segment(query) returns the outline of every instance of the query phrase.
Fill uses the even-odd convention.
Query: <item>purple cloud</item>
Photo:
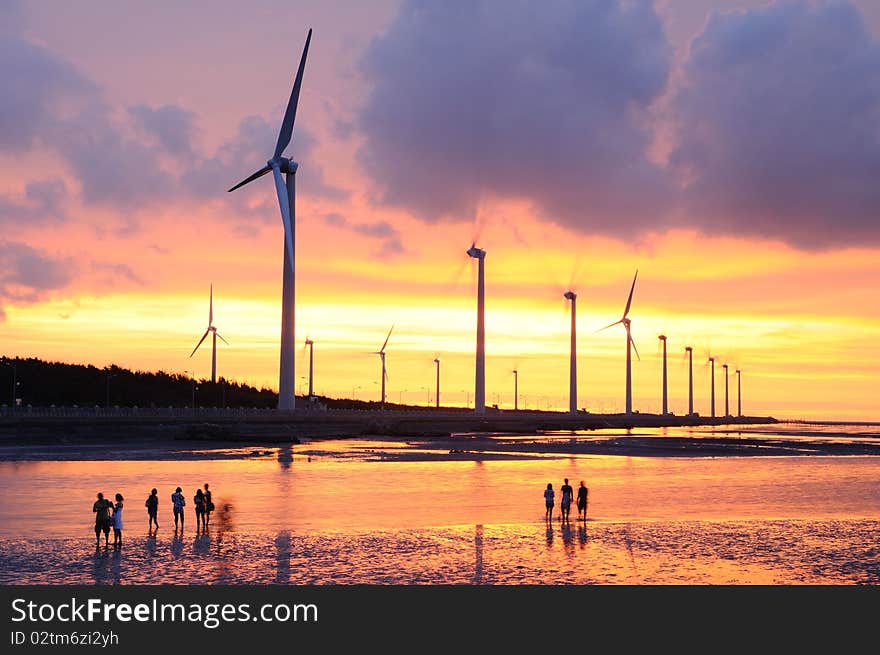
[[[651,141],[647,111],[663,91],[670,71],[671,50],[652,2],[604,0],[535,3],[484,0],[466,4],[408,0],[386,33],[372,42],[361,65],[372,90],[358,119],[366,141],[359,155],[364,168],[381,190],[377,201],[406,208],[424,220],[472,219],[483,196],[516,197],[531,201],[543,217],[572,227],[623,234],[637,227],[649,227],[670,193],[665,173],[645,156]]]
[[[670,107],[678,126],[677,143],[670,161],[686,181],[683,199],[689,222],[706,231],[779,238],[804,248],[856,245],[880,241],[880,44],[872,37],[859,11],[847,2],[799,2],[782,2],[755,10],[712,14],[702,34],[694,40],[683,70],[683,83],[674,93]]]
[[[70,258],[56,258],[22,243],[6,241],[0,241],[0,318],[5,316],[4,306],[10,303],[27,304],[41,300],[51,291],[63,288],[69,284],[75,273],[75,264]]]

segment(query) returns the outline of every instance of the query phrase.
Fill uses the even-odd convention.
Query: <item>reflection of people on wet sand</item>
[[[123,496],[119,493],[115,494],[116,503],[113,508],[114,547],[120,547],[122,543],[123,517],[122,518],[123,506]]]
[[[100,534],[103,531],[105,538],[105,546],[109,546],[109,535],[111,519],[110,516],[110,509],[112,506],[112,502],[104,498],[103,493],[99,492],[97,495],[97,500],[93,505],[93,511],[96,515],[95,520],[96,548],[99,546]]]
[[[552,512],[554,507],[555,493],[552,487],[552,483],[548,483],[544,493],[546,512],[545,516],[546,520],[551,521],[552,519]]]
[[[587,541],[587,535],[586,528],[585,524],[578,526],[578,535],[581,549],[585,548]]]
[[[147,509],[149,520],[148,532],[151,532],[154,523],[157,530],[159,526],[157,518],[158,508],[158,502],[157,489],[153,488],[150,495],[145,502],[145,506]]]
[[[586,517],[588,497],[588,489],[585,485],[584,481],[582,480],[578,489],[577,504],[579,515],[579,520],[585,521]]]
[[[561,515],[562,521],[566,521],[570,520],[570,508],[573,498],[573,489],[568,482],[568,478],[564,478],[564,483],[561,488],[562,497],[561,498]]]
[[[179,518],[181,531],[183,530],[184,524],[184,515],[185,499],[182,493],[181,487],[177,487],[175,493],[171,495],[171,499],[173,507],[174,520],[175,524],[175,533],[177,530]]]

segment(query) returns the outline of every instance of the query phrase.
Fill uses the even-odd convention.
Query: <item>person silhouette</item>
[[[123,496],[119,493],[115,494],[116,503],[113,508],[114,547],[121,547],[122,543],[123,519]]]
[[[555,494],[552,487],[552,483],[548,483],[546,488],[544,492],[545,504],[546,511],[545,518],[546,520],[551,521],[552,519],[552,514],[554,506]]]
[[[588,500],[588,489],[585,485],[585,482],[582,480],[578,489],[577,502],[577,506],[579,514],[579,520],[586,521],[586,516]]]
[[[561,508],[562,520],[566,521],[570,520],[570,508],[573,498],[573,488],[569,485],[568,478],[564,478],[564,483],[561,488],[562,497],[561,498]]]
[[[212,501],[212,495],[209,489],[209,484],[205,482],[204,486],[205,506],[205,526],[210,521],[211,515],[215,508],[214,504]]]
[[[182,493],[182,489],[178,486],[175,491],[171,496],[175,526],[175,532],[177,531],[178,523],[179,518],[181,533],[184,527],[184,515],[185,499]]]
[[[105,546],[109,546],[109,536],[111,520],[110,511],[112,507],[112,503],[108,500],[104,498],[103,493],[98,492],[96,501],[93,505],[93,513],[95,513],[95,523],[96,547],[99,547],[100,533],[103,532],[105,537]]]
[[[157,530],[159,526],[157,518],[158,508],[158,502],[157,489],[153,488],[145,503],[148,512],[149,520],[148,533],[152,530],[154,522]]]
[[[205,512],[205,496],[202,490],[198,488],[193,499],[195,507],[195,511],[197,527],[197,532],[200,527],[206,529]]]

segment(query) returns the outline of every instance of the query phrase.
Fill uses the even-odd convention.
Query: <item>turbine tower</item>
[[[438,409],[440,406],[440,361],[439,357],[435,357],[434,362],[436,365],[436,384],[435,401],[435,405]]]
[[[514,397],[514,410],[518,410],[518,370],[514,369],[512,372],[514,376],[514,384],[515,388]]]
[[[725,412],[724,416],[729,418],[730,414],[729,412],[728,377],[728,363],[723,363],[722,367],[724,371],[725,389]]]
[[[295,337],[294,332],[295,308],[295,177],[299,163],[281,156],[291,141],[302,80],[312,32],[310,28],[305,44],[274,152],[264,167],[227,191],[231,192],[270,172],[273,174],[284,230],[284,252],[282,298],[282,316],[280,353],[278,410],[295,410]]]
[[[690,416],[694,415],[693,398],[693,348],[689,346],[684,347],[688,357],[688,368],[689,372],[688,379],[689,382],[688,387],[688,415]]]
[[[667,343],[666,345],[667,336],[662,334],[657,337],[662,343],[662,415],[668,415],[667,379]]]
[[[305,342],[305,346],[309,347],[310,352],[309,355],[309,387],[308,396],[310,400],[314,397],[313,372],[313,351],[314,341],[307,337]]]
[[[212,384],[216,384],[216,363],[217,341],[218,336],[225,344],[229,345],[227,341],[218,333],[216,328],[213,324],[213,289],[211,283],[209,293],[209,320],[207,329],[189,357],[192,358],[210,332],[213,334],[212,343],[212,356],[211,379]]]
[[[485,414],[485,335],[484,312],[484,262],[487,251],[477,248],[473,242],[471,247],[466,251],[469,256],[478,260],[477,318],[476,352],[474,410],[475,414]]]
[[[738,412],[737,416],[742,417],[741,391],[741,370],[736,368],[737,382],[737,400]]]
[[[392,326],[380,350],[373,353],[379,355],[381,360],[381,409],[385,409],[386,387],[387,373],[385,359],[385,348],[387,344],[394,326]]]
[[[626,305],[621,319],[602,328],[602,330],[607,329],[618,324],[622,324],[625,328],[627,340],[626,359],[626,414],[632,414],[632,396],[631,373],[631,349],[635,351],[636,357],[640,360],[637,349],[631,335],[631,321],[628,317],[628,313],[630,309],[638,272],[638,269],[635,274]]]
[[[708,361],[711,365],[711,417],[714,418],[715,416],[715,396],[714,373],[714,367],[715,359],[713,356],[709,356]]]
[[[577,294],[569,289],[563,296],[571,302],[570,352],[570,378],[569,401],[569,412],[573,414],[577,412],[577,348],[576,325],[576,304]]]

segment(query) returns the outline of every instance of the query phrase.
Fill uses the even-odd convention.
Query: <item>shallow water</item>
[[[357,439],[269,449],[253,456],[251,447],[231,454],[233,459],[202,459],[194,450],[186,461],[172,461],[165,450],[139,461],[0,461],[0,485],[6,501],[0,505],[0,583],[372,583],[724,583],[879,583],[880,457],[650,457],[576,456],[474,461],[382,461],[381,454],[405,446],[401,443]],[[555,519],[549,531],[543,520],[543,489],[550,481],[558,491],[564,476],[590,487],[589,522],[564,528]],[[120,552],[95,550],[91,507],[96,491],[126,496],[125,544]],[[191,496],[205,481],[210,483],[218,509],[208,536],[196,536]],[[188,500],[184,537],[175,539],[168,496],[179,484]],[[147,537],[147,516],[143,503],[153,485],[160,490],[160,528],[156,537]]]

